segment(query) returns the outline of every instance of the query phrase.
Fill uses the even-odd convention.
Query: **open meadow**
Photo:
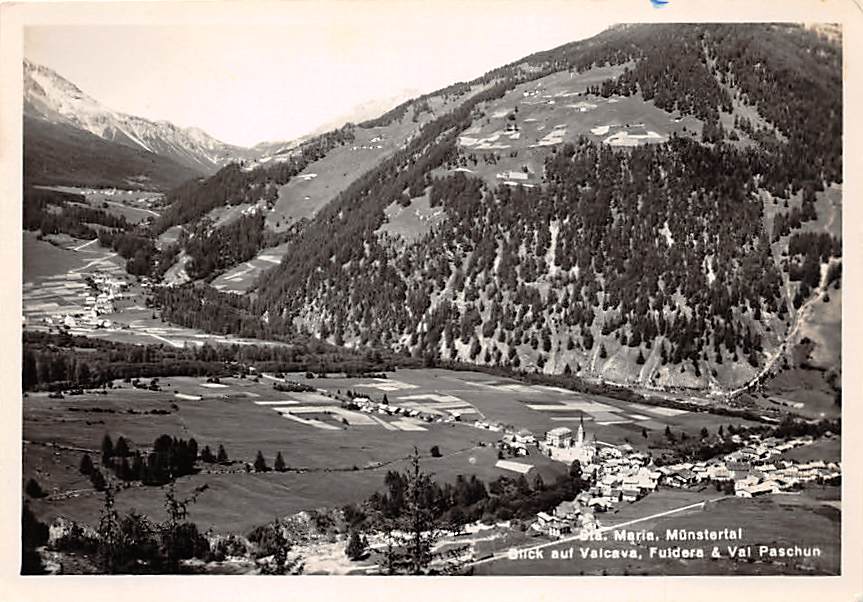
[[[309,378],[291,374],[287,378],[314,386],[315,392],[282,392],[272,386],[282,380],[268,374],[258,378],[226,378],[217,383],[191,377],[159,378],[157,391],[135,388],[127,383],[116,383],[117,388],[54,399],[43,393],[31,393],[24,401],[24,479],[36,478],[49,497],[33,502],[35,512],[48,519],[63,516],[92,523],[97,518],[102,498],[78,470],[82,455],[88,452],[95,460],[103,436],[124,437],[132,450],[148,451],[157,437],[163,434],[184,439],[194,438],[200,448],[224,446],[231,464],[199,464],[199,473],[178,479],[180,491],[206,484],[209,488],[192,509],[191,517],[206,528],[240,533],[277,515],[362,501],[382,487],[386,471],[404,469],[405,459],[415,447],[423,457],[422,467],[443,483],[474,474],[488,483],[501,475],[518,476],[495,466],[499,456],[494,444],[502,435],[495,425],[530,429],[540,439],[548,429],[563,425],[575,428],[582,419],[589,437],[615,445],[630,440],[635,447],[648,445],[641,430],[661,431],[666,425],[695,434],[703,425],[715,429],[717,416],[633,404],[611,399],[588,396],[557,388],[529,385],[480,373],[432,369],[411,369],[387,374],[388,378]],[[159,487],[132,486],[118,494],[118,505],[159,515],[163,493]],[[342,407],[349,391],[381,402],[385,394],[390,406],[412,411],[423,419],[403,413],[366,412]],[[538,474],[548,483],[567,470],[567,466],[534,452],[517,460],[532,466],[529,479]],[[286,464],[286,472],[248,472],[259,450],[271,469],[280,451]],[[431,447],[437,446],[441,457],[431,457]]]

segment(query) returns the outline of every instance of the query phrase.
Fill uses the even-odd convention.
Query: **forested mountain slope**
[[[50,122],[25,116],[23,122],[23,157],[24,181],[29,184],[58,184],[74,186],[109,187],[124,189],[169,190],[191,179],[198,177],[201,173],[167,158],[145,150],[107,141],[95,135],[68,125]]]
[[[645,385],[729,389],[754,380],[786,352],[803,310],[840,279],[841,240],[834,216],[825,222],[827,189],[841,191],[841,54],[837,45],[801,27],[789,25],[704,25],[622,25],[593,38],[534,55],[483,76],[484,90],[423,126],[404,148],[355,181],[295,234],[280,265],[264,275],[253,300],[207,299],[233,309],[218,312],[235,326],[211,322],[208,327],[280,332],[307,331],[339,344],[382,345],[434,361],[448,358]],[[419,219],[411,237],[389,236],[384,226],[394,206],[440,212],[435,221]],[[160,300],[171,320],[182,321],[201,309],[193,290],[165,290]],[[638,114],[597,126],[590,115],[621,115],[614,104],[651,113],[650,123],[638,123]],[[380,125],[415,106],[409,103],[380,118]],[[523,164],[500,175],[480,167]],[[555,123],[565,106],[572,114]]]

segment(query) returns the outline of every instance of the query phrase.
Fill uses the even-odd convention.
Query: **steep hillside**
[[[156,226],[157,231],[182,224],[191,236],[181,242],[188,254],[179,260],[190,262],[187,273],[194,278],[210,279],[217,290],[244,292],[252,288],[258,276],[283,258],[287,248],[284,243],[293,236],[324,207],[348,188],[351,184],[405,147],[418,133],[423,126],[455,107],[466,97],[484,90],[485,84],[478,82],[473,85],[460,84],[422,97],[415,101],[416,106],[408,111],[410,103],[397,107],[380,118],[357,125],[347,124],[339,129],[316,136],[241,165],[229,165],[208,179],[190,183],[172,192],[166,199],[168,206]],[[241,245],[246,252],[224,253],[221,243],[239,234],[250,244]],[[253,218],[253,214],[265,216],[263,222]],[[196,242],[190,246],[187,241],[194,238]]]
[[[264,332],[308,331],[339,344],[386,346],[433,361],[455,359],[655,387],[676,386],[729,390],[768,377],[809,315],[811,302],[840,277],[841,240],[830,230],[809,231],[829,212],[824,195],[841,184],[841,55],[837,45],[805,28],[787,25],[646,25],[616,27],[594,38],[537,54],[492,72],[473,83],[484,88],[422,126],[405,146],[351,183],[297,232],[285,249],[286,261],[263,275],[254,302],[230,302],[238,324]],[[180,320],[198,306],[193,290],[176,289],[160,299],[171,319]],[[369,125],[384,127],[423,105],[422,98],[396,108]],[[765,221],[765,201],[785,204]]]
[[[96,187],[114,187],[122,189],[168,190],[201,175],[200,171],[193,170],[168,158],[144,150],[107,141],[88,132],[63,124],[57,124],[24,116],[23,125],[24,181],[30,184],[55,184]]]
[[[184,166],[190,171],[208,174],[231,162],[256,156],[254,151],[220,142],[198,128],[181,128],[165,121],[158,122],[131,115],[116,112],[104,106],[52,70],[25,60],[24,65],[24,116],[41,119],[50,123],[70,126],[91,134],[110,142],[160,155]]]

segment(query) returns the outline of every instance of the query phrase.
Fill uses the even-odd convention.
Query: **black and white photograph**
[[[637,21],[598,2],[536,3],[289,2],[227,7],[249,19],[206,19],[209,2],[191,3],[177,19],[102,20],[100,4],[88,4],[92,20],[40,20],[20,28],[20,60],[12,66],[21,145],[3,146],[20,167],[20,187],[4,201],[15,220],[7,231],[21,258],[3,256],[9,288],[20,287],[6,348],[20,347],[7,390],[22,437],[10,483],[21,527],[17,575],[63,582],[63,576],[245,576],[366,576],[350,586],[401,576],[540,577],[753,577],[840,578],[851,539],[842,540],[847,512],[861,514],[845,496],[847,439],[860,436],[859,424],[843,424],[843,230],[846,189],[843,146],[853,113],[847,105],[848,27],[837,14],[860,15],[853,2],[824,4],[834,11],[797,18],[680,20],[673,1],[643,1]]]

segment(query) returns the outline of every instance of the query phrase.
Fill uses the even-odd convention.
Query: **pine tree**
[[[111,462],[111,460],[114,454],[113,442],[108,434],[106,434],[103,439],[101,446],[102,458],[102,464],[108,466]]]
[[[228,463],[228,456],[223,446],[220,443],[217,455],[217,460],[220,464],[224,464]]]
[[[89,476],[94,468],[94,466],[90,457],[89,454],[85,453],[82,458],[80,464],[79,471],[82,475]]]
[[[281,452],[279,451],[277,454],[274,464],[274,470],[279,472],[283,472],[287,469]]]
[[[114,446],[114,456],[122,457],[126,457],[129,453],[129,448],[127,443],[124,437],[120,436],[116,442]]]
[[[437,517],[433,493],[435,486],[429,475],[421,471],[419,453],[415,447],[407,471],[403,473],[389,473],[386,478],[400,484],[399,490],[403,492],[403,501],[398,505],[393,516],[381,515],[379,520],[386,535],[387,546],[382,564],[388,574],[456,574],[464,572],[464,563],[460,558],[466,552],[466,547],[450,549],[444,552],[435,552],[434,547],[443,526]]]
[[[97,467],[91,472],[90,477],[91,483],[94,489],[101,491],[105,490],[107,483],[101,471]]]
[[[144,476],[144,472],[145,468],[142,456],[136,452],[133,457],[130,475],[131,480],[143,480]]]
[[[253,465],[256,472],[265,472],[269,470],[268,465],[267,467],[266,461],[260,449],[257,453],[256,458]]]
[[[208,446],[204,446],[200,454],[201,461],[207,463],[212,463],[217,459],[213,456],[212,452]]]
[[[121,461],[116,471],[117,477],[124,481],[128,481],[132,480],[132,473],[130,465],[126,456],[123,456]]]
[[[364,555],[366,550],[367,544],[364,539],[357,530],[352,530],[345,552],[348,558],[355,561],[361,559]]]

